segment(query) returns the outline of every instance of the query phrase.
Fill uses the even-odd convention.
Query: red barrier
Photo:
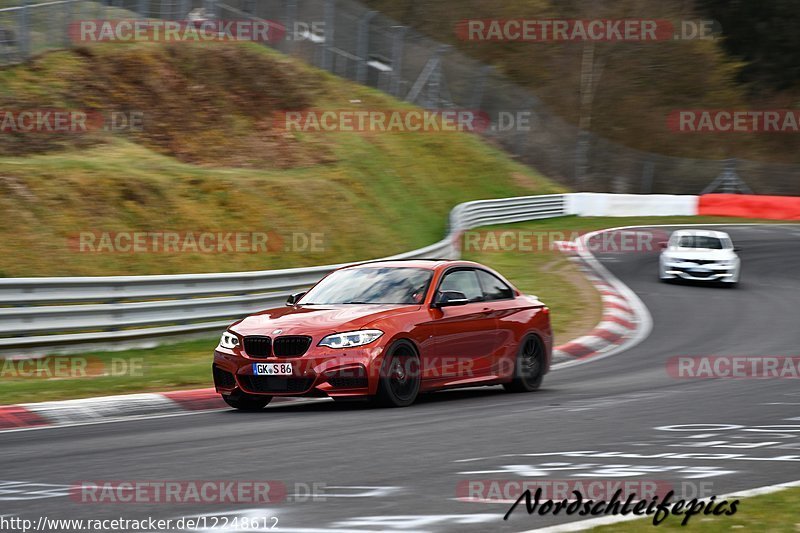
[[[700,195],[698,209],[698,216],[724,216],[780,220],[800,220],[800,197],[765,196],[753,195],[725,194]]]

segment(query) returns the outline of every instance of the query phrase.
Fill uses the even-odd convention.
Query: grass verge
[[[656,531],[686,531],[691,528],[708,533],[718,533],[736,531],[758,531],[774,533],[796,533],[800,527],[797,512],[797,503],[800,499],[800,489],[793,488],[766,495],[742,499],[735,515],[714,517],[702,516],[694,516],[686,527],[681,526],[682,517],[671,516],[654,529],[651,518],[594,528],[590,530],[599,533],[640,533]]]

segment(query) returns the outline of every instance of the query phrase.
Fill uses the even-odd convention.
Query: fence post
[[[30,29],[28,25],[28,9],[29,0],[22,0],[18,14],[18,48],[23,60],[27,60],[30,54]]]
[[[217,13],[217,6],[215,0],[205,0],[204,3],[205,12],[207,17],[217,18],[218,14]]]
[[[493,67],[489,65],[485,65],[479,70],[477,82],[473,86],[473,91],[470,104],[470,109],[474,111],[479,110],[482,102],[489,74],[493,71]]]
[[[285,11],[284,39],[286,43],[287,51],[292,52],[296,47],[295,39],[297,38],[295,25],[297,14],[297,4],[296,0],[287,0]]]
[[[576,162],[575,167],[575,186],[579,189],[583,186],[588,170],[588,156],[590,144],[590,133],[582,129],[578,133],[578,137],[576,145],[576,154],[575,158]]]
[[[334,38],[334,33],[336,0],[326,0],[324,5],[325,39],[322,60],[322,68],[329,71],[332,71],[332,61]]]
[[[362,84],[366,84],[367,78],[367,70],[369,58],[369,29],[370,21],[378,14],[374,11],[370,10],[363,15],[359,22],[357,41],[357,48],[356,55],[358,59],[356,81]]]
[[[64,18],[62,41],[62,45],[66,48],[70,47],[71,43],[71,35],[70,33],[72,20],[73,10],[75,4],[71,2],[65,2],[63,5],[64,10],[62,14]]]
[[[392,72],[390,86],[390,94],[399,98],[400,84],[402,77],[402,72],[405,36],[407,32],[407,27],[403,26],[393,26],[392,28],[394,33],[392,47]]]
[[[714,179],[712,183],[701,192],[701,194],[709,194],[721,189],[723,193],[735,194],[739,193],[746,194],[754,193],[738,174],[736,169],[737,165],[737,158],[724,160],[724,168],[722,173]]]
[[[428,84],[428,90],[427,95],[429,104],[428,105],[434,108],[444,107],[441,104],[441,87],[443,78],[442,63],[442,57],[450,49],[450,45],[442,45],[437,49],[436,54],[437,56],[436,67],[432,72]]]

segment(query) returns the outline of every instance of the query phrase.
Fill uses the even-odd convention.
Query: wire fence
[[[266,44],[311,64],[358,83],[365,84],[425,108],[479,110],[491,117],[492,127],[481,133],[489,140],[546,175],[577,190],[629,193],[694,193],[710,191],[800,195],[798,166],[735,159],[721,160],[688,159],[638,151],[586,132],[556,116],[529,90],[514,84],[488,66],[352,0],[62,0],[34,3],[23,0],[0,0],[0,64],[14,64],[49,49],[66,47],[73,43],[69,29],[79,20],[141,18],[171,20],[265,20],[282,29],[282,37]]]

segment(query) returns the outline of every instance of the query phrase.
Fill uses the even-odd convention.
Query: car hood
[[[736,257],[736,255],[733,251],[728,249],[722,250],[687,249],[671,248],[664,251],[665,257],[672,258],[676,258],[690,260],[721,260],[732,259]]]
[[[418,310],[421,306],[415,305],[313,305],[305,306],[276,308],[252,315],[234,324],[229,330],[241,335],[304,335],[327,334],[357,330],[362,328],[385,317],[405,312]],[[281,333],[275,333],[279,328]]]

